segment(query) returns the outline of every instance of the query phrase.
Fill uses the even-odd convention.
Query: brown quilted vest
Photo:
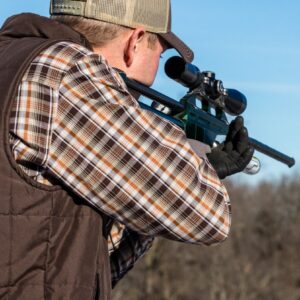
[[[26,69],[37,54],[57,41],[68,40],[85,45],[85,41],[80,35],[69,28],[45,18],[30,14],[23,14],[7,20],[0,32],[0,299],[6,299],[39,300],[43,299],[66,300],[110,299],[111,282],[107,242],[103,228],[107,218],[75,196],[62,186],[48,187],[35,182],[21,172],[13,158],[9,143],[9,119],[12,102],[16,95],[18,85]]]

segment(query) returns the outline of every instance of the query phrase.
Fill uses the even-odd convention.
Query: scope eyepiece
[[[183,86],[187,87],[191,89],[196,88],[202,81],[202,75],[199,69],[195,65],[188,63],[185,62],[181,57],[177,56],[172,56],[174,57],[169,58],[166,63],[165,66],[165,72],[167,76],[183,85]]]

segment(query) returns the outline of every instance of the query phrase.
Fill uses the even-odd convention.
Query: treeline
[[[231,183],[227,183],[231,197],[233,209],[233,221],[231,233],[229,239],[221,245],[211,247],[187,245],[162,239],[157,240],[151,250],[122,281],[118,284],[113,293],[113,300],[205,300],[300,300],[300,176],[293,179],[284,179],[278,184],[262,183],[256,187],[250,187],[246,185],[238,186]]]

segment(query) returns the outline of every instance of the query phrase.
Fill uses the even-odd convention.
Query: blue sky
[[[300,140],[299,136],[300,126],[300,34],[300,1],[296,0],[285,1],[281,0],[254,0],[250,1],[240,0],[229,0],[225,1],[217,0],[204,1],[194,0],[173,0],[172,7],[173,31],[183,39],[195,52],[195,59],[193,63],[199,67],[201,71],[210,70],[216,72],[217,77],[223,81],[225,87],[238,89],[248,97],[248,106],[246,111],[243,115],[251,136],[275,148],[292,156],[296,159],[296,165],[291,169],[261,154],[257,154],[262,163],[262,170],[258,175],[252,176],[241,174],[232,177],[237,181],[246,181],[254,184],[264,179],[277,180],[283,176],[292,176],[299,172],[300,152]],[[49,0],[15,0],[11,2],[0,0],[0,25],[10,15],[23,12],[32,12],[48,16]],[[154,87],[164,93],[176,99],[184,95],[185,89],[168,79],[163,72],[163,63],[169,57],[176,53],[168,50],[164,55]]]

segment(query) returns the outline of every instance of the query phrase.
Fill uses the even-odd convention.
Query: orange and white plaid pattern
[[[30,65],[20,84],[11,115],[10,130],[11,144],[16,161],[28,175],[45,184],[53,182],[62,182],[87,201],[115,220],[117,224],[125,224],[123,230],[112,232],[111,254],[113,277],[117,281],[150,246],[154,236],[160,236],[187,243],[211,244],[223,241],[228,235],[231,220],[230,205],[226,190],[208,161],[198,157],[192,149],[183,131],[175,125],[151,112],[141,109],[138,103],[129,93],[119,74],[108,65],[104,58],[78,45],[66,42],[60,42],[43,51]]]

